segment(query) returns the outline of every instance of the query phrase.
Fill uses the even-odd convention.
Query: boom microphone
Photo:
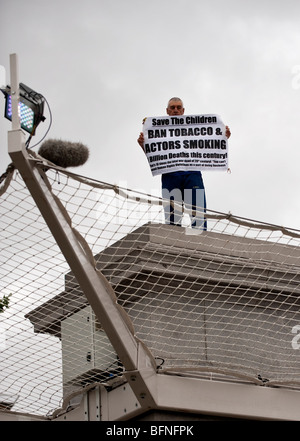
[[[80,166],[84,164],[87,160],[89,156],[89,150],[86,146],[79,142],[73,142],[65,141],[58,139],[49,139],[40,146],[38,153],[40,156],[58,166],[63,168]]]

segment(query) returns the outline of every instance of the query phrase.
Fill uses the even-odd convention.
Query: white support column
[[[19,105],[19,79],[18,58],[16,54],[11,54],[10,57],[11,84],[11,89],[12,111],[12,130],[18,130],[22,127],[20,126]]]

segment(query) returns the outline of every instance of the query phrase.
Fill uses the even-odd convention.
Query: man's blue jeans
[[[207,230],[207,223],[205,218],[206,204],[205,188],[203,182],[201,171],[179,171],[162,175],[162,193],[165,215],[165,220],[167,224],[182,226],[181,225],[183,214],[183,205],[190,213],[192,227]]]

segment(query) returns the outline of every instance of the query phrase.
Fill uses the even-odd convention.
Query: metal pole
[[[17,54],[10,54],[10,63],[11,85],[11,89],[12,111],[12,130],[17,130],[21,128],[20,118],[19,111],[19,78],[18,59]]]

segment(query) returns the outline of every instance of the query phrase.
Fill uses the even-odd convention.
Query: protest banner
[[[176,171],[203,170],[220,170],[226,171],[228,168],[228,145],[227,138],[225,134],[225,126],[220,117],[214,114],[204,114],[202,115],[191,115],[169,116],[149,117],[145,118],[143,125],[144,143],[144,150],[148,160],[153,176]]]

